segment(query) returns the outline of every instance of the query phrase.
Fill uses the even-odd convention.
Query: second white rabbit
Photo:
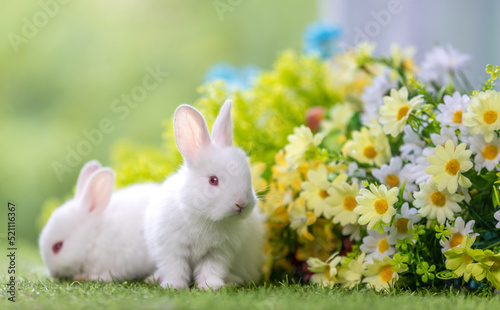
[[[109,168],[104,168],[96,161],[90,161],[82,168],[77,183],[75,197],[54,211],[41,233],[39,243],[42,258],[52,276],[60,278],[70,277],[76,280],[94,280],[105,281],[135,279],[142,279],[152,274],[155,267],[146,249],[144,235],[144,217],[146,208],[150,198],[160,185],[153,183],[135,184],[113,193],[114,183],[114,172]]]

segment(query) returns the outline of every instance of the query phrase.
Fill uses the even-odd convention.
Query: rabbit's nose
[[[246,199],[242,197],[241,197],[237,199],[236,200],[236,205],[240,205],[239,206],[244,208],[244,207],[248,206],[246,205],[248,204]]]
[[[236,204],[235,205],[238,209],[239,212],[242,212],[245,207],[247,206],[247,202],[244,200],[238,200]]]
[[[247,206],[242,204],[237,203],[235,204],[237,208],[241,210],[245,208]]]

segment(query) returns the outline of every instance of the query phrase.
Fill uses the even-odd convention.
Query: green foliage
[[[494,81],[499,77],[500,73],[500,66],[493,67],[493,65],[489,64],[488,64],[485,69],[486,73],[490,74],[490,79],[489,79],[485,82],[485,86],[483,88],[484,91],[493,89],[493,88],[495,85]]]
[[[302,0],[287,0],[287,14],[274,14],[283,8],[282,1],[265,1],[265,8],[257,1],[244,1],[225,12],[222,20],[214,6],[214,1],[181,0],[161,1],[57,1],[11,1],[3,3],[0,21],[0,30],[2,37],[0,67],[0,148],[5,151],[0,158],[0,196],[16,202],[21,208],[22,219],[17,224],[18,234],[37,241],[37,219],[44,201],[51,197],[64,197],[75,184],[79,170],[87,160],[97,159],[106,166],[110,164],[112,145],[122,139],[131,139],[145,145],[160,146],[161,123],[170,117],[175,107],[182,103],[192,103],[197,97],[195,90],[202,80],[207,68],[217,61],[224,60],[235,65],[251,64],[269,69],[276,58],[276,53],[289,46],[298,47],[303,29],[317,14],[316,5]],[[51,166],[54,161],[65,163],[68,147],[76,148],[77,144],[86,138],[81,131],[96,129],[103,118],[111,118],[115,130],[108,134],[76,163],[71,165],[71,172],[64,174],[63,180],[58,179]],[[120,101],[119,106],[124,111],[128,105],[122,99],[122,95],[130,96],[134,89],[145,81],[152,84],[156,80],[147,78],[147,67],[154,69],[158,67],[169,74],[155,89],[148,88],[146,99],[131,102],[130,115],[113,111],[114,102]],[[11,45],[9,37],[13,34],[20,36],[18,50]],[[164,151],[167,157],[178,152],[174,149]],[[5,232],[6,222],[0,221],[0,231]]]
[[[114,147],[112,160],[116,175],[116,186],[121,187],[136,183],[141,183],[150,181],[159,182],[163,181],[173,167],[179,164],[179,161],[168,157],[165,152],[153,147],[141,146],[129,141],[119,141]]]
[[[210,128],[225,100],[229,98],[234,100],[232,113],[235,144],[246,150],[253,161],[272,162],[277,151],[287,143],[287,135],[293,132],[293,128],[305,122],[305,112],[309,108],[315,106],[322,106],[329,107],[341,99],[336,88],[332,83],[331,71],[326,63],[317,58],[301,55],[290,50],[282,53],[274,65],[272,70],[262,73],[256,80],[253,87],[249,89],[230,92],[223,81],[216,81],[210,84],[199,87],[200,98],[193,104],[205,117]],[[172,122],[169,121],[163,135],[167,151],[175,149],[175,140],[173,136]]]

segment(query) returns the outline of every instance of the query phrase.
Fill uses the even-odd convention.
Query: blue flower
[[[337,49],[336,44],[336,40],[340,37],[341,31],[339,27],[322,23],[313,23],[306,28],[304,35],[304,49],[306,54],[314,54],[318,55],[324,59],[329,58],[335,53]]]
[[[222,80],[226,82],[226,84],[230,90],[243,89],[251,87],[254,80],[260,72],[260,68],[253,66],[247,66],[239,68],[231,65],[227,63],[222,62],[214,65],[210,68],[206,74],[204,79],[204,83],[208,83],[217,80]]]

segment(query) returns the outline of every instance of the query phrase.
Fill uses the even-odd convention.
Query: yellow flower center
[[[444,206],[446,202],[446,199],[445,195],[438,191],[435,191],[431,196],[431,200],[434,205],[439,207],[443,207]]]
[[[328,280],[331,281],[332,279],[332,278],[330,274],[330,269],[331,271],[330,265],[328,265],[325,267],[325,271],[324,273]]]
[[[447,172],[451,175],[456,175],[457,173],[460,169],[460,164],[457,159],[453,159],[455,158],[451,159],[446,163],[445,170]]]
[[[495,159],[498,154],[498,149],[496,146],[492,145],[488,145],[483,149],[482,153],[483,157],[488,160],[492,160]]]
[[[463,238],[463,237],[460,233],[456,233],[454,234],[453,234],[451,239],[450,240],[450,245],[452,248],[457,246],[461,245]]]
[[[370,146],[365,147],[363,152],[365,157],[369,158],[370,159],[374,158],[377,154],[377,153],[374,147],[370,145]]]
[[[344,209],[349,211],[353,211],[354,209],[358,204],[354,196],[348,196],[344,198],[343,203],[343,207]]]
[[[404,106],[402,107],[398,110],[397,121],[399,121],[403,118],[408,114],[409,108],[408,106]]]
[[[405,218],[399,218],[395,220],[394,225],[396,228],[398,232],[403,233],[407,233],[408,229],[408,225],[409,219]]]
[[[329,197],[329,195],[327,191],[325,190],[319,190],[319,191],[318,195],[322,198],[324,199],[328,197]]]
[[[498,270],[500,267],[500,260],[498,258],[492,257],[488,257],[486,260],[490,262],[493,262],[493,265],[489,268],[490,272],[494,272]]]
[[[483,121],[487,124],[492,124],[497,120],[498,116],[497,112],[493,110],[487,110],[483,115]]]
[[[385,182],[386,180],[386,184],[392,188],[398,186],[400,181],[398,176],[393,174],[391,174],[387,176]]]
[[[468,264],[472,262],[473,260],[473,258],[466,254],[463,254],[463,259],[466,264]]]
[[[385,214],[388,209],[388,204],[386,200],[384,199],[380,199],[376,201],[375,200],[374,206],[377,213],[381,214]]]
[[[404,59],[402,64],[405,69],[410,70],[414,67],[414,64],[412,59],[406,58],[408,59]]]
[[[389,245],[386,239],[387,238],[384,238],[379,242],[378,247],[378,251],[381,253],[383,253],[389,249]]]
[[[452,122],[456,123],[457,124],[461,124],[462,122],[462,112],[463,114],[462,110],[459,110],[455,111],[455,112],[452,117]]]
[[[387,266],[382,267],[379,273],[380,279],[385,282],[389,282],[392,280],[393,274],[393,270],[391,265],[387,265]]]

